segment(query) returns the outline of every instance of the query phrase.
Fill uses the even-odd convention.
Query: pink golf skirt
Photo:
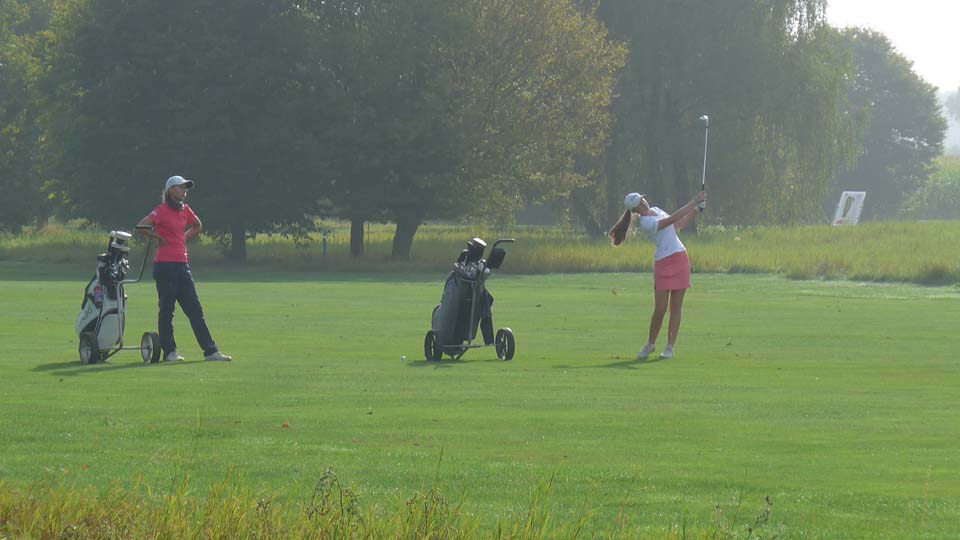
[[[654,286],[655,290],[672,290],[687,289],[691,287],[691,265],[686,251],[680,251],[655,262],[654,267]]]

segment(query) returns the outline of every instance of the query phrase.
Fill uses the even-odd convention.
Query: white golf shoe
[[[669,359],[674,357],[674,346],[670,345],[668,345],[661,354],[660,357],[662,359]]]
[[[164,357],[164,362],[176,362],[183,361],[184,357],[177,352],[173,351],[169,353]]]
[[[637,353],[636,358],[640,360],[645,360],[656,350],[655,344],[648,343]]]
[[[214,353],[204,356],[206,361],[232,361],[232,356],[227,355],[223,354],[219,351],[215,351]]]

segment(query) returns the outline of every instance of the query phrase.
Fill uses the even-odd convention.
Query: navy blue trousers
[[[175,306],[178,302],[188,318],[198,343],[204,354],[208,355],[218,351],[218,347],[212,338],[206,323],[190,268],[187,263],[164,262],[154,262],[153,272],[159,299],[158,331],[162,350],[164,355],[177,350],[174,334],[173,322]]]

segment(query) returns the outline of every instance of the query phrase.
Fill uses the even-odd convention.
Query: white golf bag
[[[124,290],[124,284],[138,282],[142,276],[148,250],[146,250],[139,276],[135,279],[126,279],[130,269],[128,257],[130,249],[128,244],[133,235],[123,231],[111,231],[107,252],[97,255],[98,264],[94,275],[85,288],[81,309],[76,320],[76,329],[79,339],[79,353],[82,364],[94,364],[108,358],[123,348],[123,341],[127,296]],[[143,337],[140,348],[145,363],[157,363],[160,354],[159,337],[156,333],[146,332]]]

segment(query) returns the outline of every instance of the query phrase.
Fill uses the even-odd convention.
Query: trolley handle
[[[124,280],[119,284],[135,283],[139,282],[142,278],[143,273],[146,265],[147,259],[149,256],[153,241],[153,238],[148,238],[146,245],[143,260],[136,279],[128,280]],[[147,225],[137,225],[136,230],[154,230],[154,227]]]
[[[512,243],[516,241],[514,238],[505,238],[503,239],[499,239],[495,242],[491,248],[491,250],[501,243]]]

